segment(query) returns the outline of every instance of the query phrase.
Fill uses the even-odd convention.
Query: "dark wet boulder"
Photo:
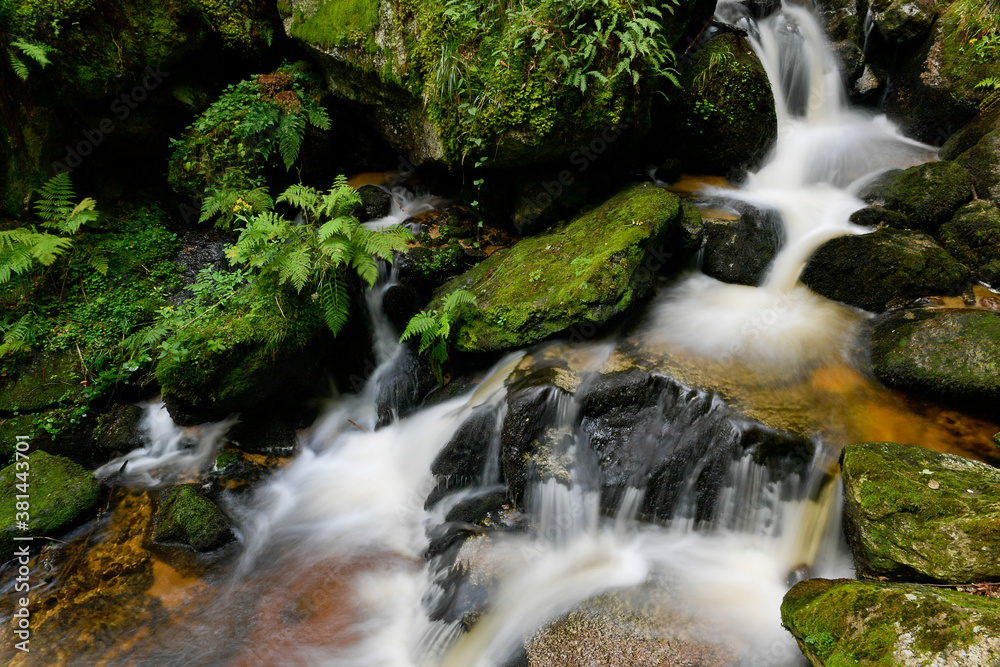
[[[935,295],[951,295],[961,293],[968,283],[970,272],[925,234],[905,230],[881,229],[870,234],[836,238],[822,245],[809,260],[802,275],[802,282],[821,295],[873,312],[881,312],[892,306],[905,304],[917,298]]]
[[[380,428],[415,412],[420,406],[427,395],[438,386],[426,355],[418,354],[415,345],[406,344],[387,371],[380,379],[376,388],[375,404],[377,417],[376,428]]]
[[[353,214],[361,223],[386,217],[390,214],[392,200],[391,195],[384,188],[369,184],[358,187],[358,193],[361,198],[361,203],[354,209]]]
[[[859,0],[815,0],[814,5],[819,14],[834,52],[838,55],[848,85],[852,85],[862,74],[864,63],[864,8]]]
[[[1000,652],[1000,600],[953,590],[916,585],[839,580],[809,579],[794,586],[785,596],[781,606],[782,625],[794,636],[802,652],[814,666],[865,665],[912,667],[935,665],[962,667],[994,667]]]
[[[490,405],[484,405],[474,410],[456,431],[449,442],[440,452],[431,465],[431,470],[437,481],[437,485],[428,497],[427,504],[432,505],[449,492],[477,485],[481,483],[491,484],[500,482],[500,453],[497,409]],[[486,480],[483,477],[488,465],[494,478]],[[488,458],[491,452],[498,457],[491,462]],[[496,448],[492,447],[496,437]]]
[[[853,213],[850,218],[851,222],[857,225],[874,229],[881,227],[890,227],[896,229],[906,229],[908,226],[908,220],[905,215],[896,211],[889,209],[883,206],[868,206]]]
[[[702,270],[705,274],[723,282],[753,286],[760,286],[782,244],[782,232],[780,222],[769,212],[755,210],[744,213],[736,220],[709,219],[704,222],[704,249]]]
[[[941,227],[938,233],[938,237],[943,247],[958,260],[973,270],[975,279],[1000,288],[1000,210],[995,203],[984,201],[975,201],[960,209],[953,219]]]
[[[976,194],[981,198],[991,200],[995,203],[1000,204],[1000,128],[987,134],[974,146],[956,158],[956,162],[968,170],[972,177],[976,190]]]
[[[682,125],[679,138],[673,124],[663,117],[656,123],[672,132],[672,141],[680,140],[679,154],[689,169],[725,174],[735,168],[754,169],[766,157],[777,136],[777,121],[773,95],[763,66],[746,39],[733,32],[726,32],[714,38],[687,63],[681,74],[682,93],[674,111]]]
[[[93,432],[96,447],[107,453],[108,457],[129,452],[146,445],[146,436],[143,425],[145,410],[138,405],[122,404],[114,406],[106,412],[97,417]]]
[[[927,34],[934,22],[938,9],[936,0],[873,0],[870,6],[871,18],[875,27],[887,43],[896,46],[902,46],[920,39]]]
[[[25,458],[16,460],[0,472],[0,560],[6,560],[13,554],[17,546],[31,543],[15,541],[14,537],[56,537],[85,520],[97,506],[101,496],[100,485],[92,473],[67,458],[51,455],[42,451],[33,451]],[[28,496],[27,500],[17,496]]]
[[[884,442],[850,445],[844,450],[841,461],[845,500],[845,529],[859,575],[870,578],[883,577],[899,580],[929,580],[956,584],[1000,580],[1000,469],[960,456],[938,453],[921,447]]]
[[[218,548],[234,539],[229,519],[212,501],[202,495],[191,485],[181,485],[161,492],[159,509],[156,516],[154,541],[164,544],[178,543],[187,545],[198,551],[210,551]]]
[[[973,183],[969,172],[956,162],[937,161],[923,164],[901,171],[894,171],[870,184],[862,193],[862,197],[871,204],[879,205],[906,216],[909,229],[934,234],[940,225],[949,220],[956,211],[973,198]]]
[[[1000,314],[981,310],[906,310],[884,314],[873,322],[871,333],[871,357],[874,373],[888,385],[916,393],[961,404],[995,408],[1000,400]]]
[[[286,457],[294,455],[298,446],[298,439],[294,426],[279,416],[267,415],[260,417],[251,414],[241,416],[239,421],[226,432],[226,440],[234,447],[243,452],[268,456]]]
[[[478,301],[478,308],[469,312],[457,327],[456,346],[464,351],[495,351],[526,346],[578,325],[602,325],[650,293],[656,274],[678,258],[686,245],[685,212],[678,197],[650,183],[630,185],[601,204],[583,212],[543,235],[523,239],[511,247],[495,253],[465,274],[450,281],[436,292],[434,304],[439,304],[451,291],[469,290]]]

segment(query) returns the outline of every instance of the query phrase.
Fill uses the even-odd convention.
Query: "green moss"
[[[472,292],[480,306],[460,327],[457,339],[458,348],[466,350],[497,350],[522,346],[548,337],[571,326],[589,323],[602,324],[646,294],[652,285],[652,270],[642,270],[651,249],[667,255],[681,226],[681,207],[678,197],[648,184],[630,186],[602,204],[582,214],[545,235],[523,239],[511,248],[498,252],[465,274],[443,286],[435,296],[438,303],[451,291],[462,289]],[[654,270],[662,267],[662,260],[657,260]]]
[[[157,542],[180,542],[189,545],[197,551],[208,551],[219,547],[233,539],[228,519],[215,504],[197,492],[193,486],[184,485],[173,488],[161,493],[161,504],[156,517],[156,526],[154,538]]]
[[[975,201],[960,210],[951,221],[942,225],[939,231],[939,238],[942,246],[958,260],[975,271],[977,279],[994,286],[1000,286],[1000,208],[988,201]]]
[[[909,168],[894,175],[868,195],[869,201],[873,200],[891,210],[897,211],[906,216],[909,228],[933,234],[963,205],[973,198],[972,178],[966,169],[954,162],[944,161],[935,161]]]
[[[906,585],[860,582],[848,580],[808,580],[798,584],[787,593],[781,607],[782,623],[795,637],[804,653],[813,663],[833,667],[864,665],[871,667],[889,667],[901,664],[936,664],[950,658],[965,661],[951,664],[987,665],[1000,646],[1000,604],[997,600],[952,590]]]
[[[957,456],[940,454],[923,448],[892,443],[865,443],[846,447],[842,460],[845,489],[847,531],[860,573],[867,576],[912,577],[955,583],[1000,580],[1000,471],[990,466]]]
[[[317,0],[312,13],[307,13],[300,9],[292,11],[293,18],[289,32],[292,36],[312,44],[328,48],[336,46],[360,46],[372,51],[375,47],[374,38],[379,25],[379,0]]]
[[[69,459],[50,455],[41,451],[32,451],[26,460],[21,459],[0,471],[0,561],[11,557],[16,545],[14,536],[56,537],[82,519],[97,505],[100,497],[100,487],[94,475]],[[27,512],[27,529],[17,529],[17,523],[25,518],[17,513]],[[28,495],[27,499],[17,498],[18,495]],[[23,509],[18,506],[18,502],[24,502]]]

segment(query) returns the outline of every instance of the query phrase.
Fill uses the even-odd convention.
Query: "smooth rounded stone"
[[[427,498],[426,506],[431,506],[449,492],[477,485],[482,482],[489,483],[499,482],[499,445],[496,452],[498,458],[494,462],[494,468],[498,474],[496,479],[486,480],[482,479],[487,463],[493,438],[497,436],[498,420],[498,409],[490,405],[484,405],[475,409],[457,429],[451,439],[439,453],[431,465],[431,471],[438,483]]]
[[[942,226],[937,235],[943,247],[958,260],[973,270],[976,279],[994,287],[1000,287],[1000,210],[995,203],[987,201],[975,201],[960,209],[953,219]]]
[[[781,606],[782,624],[795,638],[803,653],[814,667],[860,665],[906,667],[995,667],[1000,656],[1000,600],[953,590],[909,584],[895,584],[846,580],[809,579],[794,586],[785,596]]]
[[[881,229],[866,235],[840,237],[823,244],[808,261],[801,277],[802,282],[821,295],[872,312],[881,312],[892,306],[903,305],[921,297],[959,294],[965,289],[970,277],[969,269],[955,260],[928,235],[906,230]]]
[[[455,343],[459,350],[486,352],[517,348],[536,342],[576,326],[601,326],[652,292],[655,277],[686,247],[685,212],[678,197],[649,183],[629,185],[596,207],[584,211],[544,235],[525,238],[509,248],[497,252],[466,273],[448,282],[436,292],[431,307],[437,307],[452,291],[467,290],[478,300],[478,307],[469,311],[458,324]]]
[[[869,206],[853,213],[850,218],[851,222],[857,225],[874,229],[881,227],[888,227],[896,229],[903,229],[907,228],[908,222],[906,216],[896,211],[888,209],[883,206]]]
[[[0,472],[0,562],[10,558],[17,546],[31,543],[15,541],[15,537],[27,536],[46,537],[57,537],[87,518],[96,507],[101,497],[100,485],[92,473],[69,459],[34,450],[24,459],[16,460]],[[26,512],[28,516],[26,528],[18,528],[18,524],[25,519],[18,512]],[[24,502],[28,507],[24,510],[17,507],[17,502]],[[30,499],[17,498],[18,495],[28,495]]]
[[[392,196],[383,188],[375,185],[367,184],[357,189],[362,202],[354,208],[353,215],[362,223],[383,218],[390,215]]]
[[[380,377],[376,390],[375,403],[377,419],[376,429],[389,425],[396,420],[414,413],[419,408],[426,396],[438,386],[427,357],[417,353],[416,346],[411,343],[407,343],[396,358],[395,362],[384,376]]]
[[[724,174],[735,168],[754,169],[766,157],[777,137],[777,121],[773,95],[763,66],[746,39],[733,32],[726,32],[714,38],[693,56],[681,73],[682,92],[676,111],[683,125],[679,137],[674,134],[673,141],[680,140],[680,156],[689,168]]]
[[[902,171],[894,171],[877,180],[864,189],[861,195],[866,201],[903,214],[907,218],[908,228],[934,234],[940,225],[949,220],[956,210],[973,198],[973,181],[968,171],[955,162],[937,161],[918,165]]]
[[[404,331],[411,318],[419,311],[423,302],[419,292],[413,285],[406,283],[399,283],[391,285],[385,289],[382,299],[382,307],[386,317],[398,331]]]
[[[235,539],[228,517],[211,501],[202,495],[191,485],[181,485],[162,491],[160,495],[160,506],[157,512],[154,539],[157,543],[165,544],[178,543],[187,545],[198,551],[212,551]]]
[[[974,146],[956,158],[956,162],[966,168],[971,175],[978,197],[985,199],[989,199],[1000,206],[1000,128],[987,134]]]
[[[705,274],[723,282],[753,286],[761,285],[782,244],[782,234],[780,223],[766,211],[750,211],[742,214],[736,221],[716,220],[705,220],[704,225],[705,240],[702,269]]]
[[[872,368],[877,376],[888,385],[950,402],[995,409],[1000,397],[1000,314],[981,310],[905,310],[884,314],[872,323],[870,336]]]
[[[963,457],[938,453],[921,447],[884,442],[849,445],[844,451],[841,460],[845,501],[845,529],[859,576],[871,578],[882,577],[903,581],[925,580],[957,584],[1000,580],[1000,469]]]
[[[936,0],[873,0],[870,8],[872,20],[882,36],[888,43],[896,45],[903,45],[923,37],[930,29],[936,17],[937,11]]]
[[[1000,128],[1000,105],[991,105],[980,111],[978,115],[949,137],[940,148],[939,157],[943,160],[955,160],[962,154],[973,147],[988,134]]]

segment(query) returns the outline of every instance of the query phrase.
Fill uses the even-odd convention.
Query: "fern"
[[[226,189],[216,190],[203,200],[199,222],[205,222],[217,217],[216,226],[226,229],[230,229],[240,215],[245,217],[262,213],[272,208],[274,204],[266,188],[262,187],[248,189]]]
[[[277,137],[279,150],[285,165],[286,170],[290,170],[298,155],[304,136],[306,125],[306,116],[298,113],[290,113],[282,116],[277,129]]]
[[[418,351],[428,356],[434,374],[439,384],[444,384],[443,366],[449,358],[448,351],[455,325],[459,322],[469,309],[477,306],[476,298],[466,290],[457,290],[446,297],[439,308],[422,311],[412,317],[400,338],[401,343],[412,338],[419,338]]]
[[[20,51],[22,55],[37,63],[43,69],[52,62],[48,58],[48,54],[56,50],[42,43],[23,40],[11,41],[12,49],[9,54],[9,58],[12,68],[19,78],[23,80],[27,80],[30,74],[28,67],[15,52],[14,49]]]
[[[30,350],[32,345],[40,338],[40,329],[33,313],[29,312],[12,324],[4,333],[0,349],[0,356]]]

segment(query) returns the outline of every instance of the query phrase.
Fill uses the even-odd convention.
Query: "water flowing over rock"
[[[928,235],[902,230],[882,229],[870,234],[837,238],[822,245],[809,260],[802,275],[802,282],[823,296],[873,312],[881,312],[892,306],[900,306],[920,297],[958,294],[966,287],[970,275],[968,269],[953,258]]]
[[[944,667],[993,667],[1000,652],[1000,602],[992,598],[946,589],[922,587],[916,585],[811,579],[798,584],[789,591],[782,604],[782,623],[795,637],[802,651],[814,667],[863,664],[909,667],[932,664]]]
[[[846,502],[845,527],[859,576],[869,578],[885,577],[902,581],[926,580],[958,584],[1000,580],[1000,469],[959,456],[936,453],[921,447],[891,443],[865,443],[847,446],[841,458]]]
[[[871,332],[871,348],[872,366],[877,376],[891,386],[973,407],[995,408],[1000,397],[1000,314],[981,310],[907,310],[885,314],[874,321]]]

